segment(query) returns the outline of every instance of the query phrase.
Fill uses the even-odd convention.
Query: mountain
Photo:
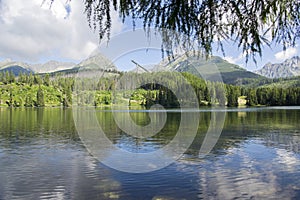
[[[72,68],[76,65],[75,63],[67,62],[49,61],[43,64],[30,64],[23,62],[21,62],[13,61],[9,59],[0,62],[0,71],[13,71],[14,74],[17,75],[21,72],[24,73],[48,73],[60,70],[68,69]]]
[[[78,64],[70,62],[61,62],[52,60],[45,63],[31,64],[26,63],[22,62],[13,61],[9,59],[0,62],[0,71],[12,71],[17,76],[20,72],[25,73],[33,73],[42,74],[49,73],[56,74],[54,73],[67,74],[74,74],[78,72],[87,71],[91,72],[92,71],[102,71],[116,73],[117,71],[116,67],[104,57],[98,53],[93,53],[90,57],[82,61]]]
[[[272,64],[273,63],[268,63],[262,67],[263,68],[254,72],[258,74],[270,78],[283,78],[296,76],[300,76],[300,57],[298,56],[296,56],[286,60],[282,63],[278,63]]]
[[[17,76],[22,73],[23,74],[29,74],[34,72],[31,70],[18,65],[13,65],[11,66],[10,66],[3,68],[0,69],[0,73],[3,72],[5,73],[6,71],[11,72],[16,76]]]
[[[13,72],[13,74],[17,76],[18,75],[21,73],[26,74],[33,73],[33,71],[28,64],[21,62],[17,62],[9,60],[5,60],[1,62],[0,63],[0,72],[7,72],[5,71]]]
[[[82,61],[78,64],[68,69],[58,70],[51,73],[54,74],[58,74],[71,76],[80,73],[81,76],[94,76],[92,75],[99,76],[107,76],[119,74],[116,67],[106,58],[100,54],[94,53],[96,54],[93,54],[88,58]]]
[[[231,84],[243,84],[244,81],[248,79],[259,78],[265,78],[261,76],[246,70],[242,68],[237,65],[230,63],[218,56],[213,56],[207,59],[196,55],[184,55],[176,57],[170,62],[165,60],[153,69],[154,71],[169,70],[174,70],[180,72],[189,72],[193,74],[211,81],[218,80],[219,73],[222,78],[224,83]]]
[[[1,61],[0,64],[0,69],[8,68],[9,67],[14,66],[18,66],[25,69],[31,69],[29,64],[22,62],[13,61],[9,59],[7,60]]]
[[[34,72],[39,73],[50,73],[56,71],[64,70],[73,68],[76,64],[71,62],[61,62],[55,61],[51,60],[53,61],[49,61],[43,64],[32,64],[30,67]]]
[[[95,54],[94,54],[88,58],[80,62],[76,67],[82,68],[80,69],[82,70],[89,70],[87,69],[99,70],[99,69],[107,71],[116,71],[117,69],[115,66],[115,65],[102,55],[98,53],[97,53]]]

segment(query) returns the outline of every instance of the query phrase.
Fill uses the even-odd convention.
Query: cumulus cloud
[[[297,48],[293,47],[289,47],[291,48],[287,48],[285,51],[281,51],[275,54],[275,56],[276,60],[281,62],[292,57],[293,56],[297,55],[298,51]]]
[[[234,57],[230,56],[228,56],[224,57],[225,60],[230,63],[235,63],[236,62]]]
[[[53,57],[61,59],[67,59],[80,60],[85,58],[99,45],[98,34],[93,32],[88,26],[86,16],[84,13],[84,5],[82,1],[71,1],[67,6],[65,0],[55,0],[50,10],[48,3],[42,5],[43,0],[33,0],[29,1],[17,0],[0,0],[0,9],[0,58],[4,59],[9,58],[19,60],[31,61],[33,62],[38,61],[42,58]],[[112,33],[121,32],[123,25],[119,19],[117,13],[112,13],[113,28]]]
[[[299,160],[292,152],[288,152],[287,150],[282,149],[278,149],[276,152],[278,156],[275,161],[284,165],[286,170],[290,172],[294,172],[296,171],[298,166],[299,166]]]
[[[237,64],[245,58],[245,53],[241,53],[236,57],[228,56],[224,57],[225,60],[230,63]]]

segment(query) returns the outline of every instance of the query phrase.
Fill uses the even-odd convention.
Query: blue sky
[[[98,34],[94,32],[88,26],[84,9],[83,1],[70,1],[67,5],[65,0],[55,0],[50,10],[47,2],[41,6],[42,0],[33,0],[29,1],[19,0],[1,0],[0,9],[0,61],[8,59],[33,63],[46,62],[50,60],[69,61],[77,62],[88,57],[99,45]],[[122,33],[128,31],[132,32],[132,25],[130,20],[124,24],[120,20],[117,13],[112,12],[112,40],[119,37],[117,45],[109,47],[113,55],[111,57],[118,66],[127,69],[131,68],[129,61],[131,57],[142,64],[145,65],[158,63],[161,58],[161,52],[156,40],[154,45],[135,41],[139,40],[148,42],[145,34],[133,34],[132,38],[124,39]],[[225,41],[225,59],[230,62],[237,64],[250,70],[258,69],[268,62],[276,63],[281,62],[290,57],[300,54],[300,46],[292,47],[283,52],[281,46],[272,45],[272,49],[266,46],[263,50],[263,58],[257,57],[257,67],[250,59],[246,66],[244,54],[238,49],[237,45]],[[214,50],[214,54],[223,57],[222,52]],[[123,46],[125,51],[119,52],[115,50]],[[136,37],[143,37],[139,39]]]

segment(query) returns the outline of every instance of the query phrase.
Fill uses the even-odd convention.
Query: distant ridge
[[[71,62],[67,62],[49,61],[45,63],[41,64],[29,64],[24,62],[20,62],[9,60],[5,60],[1,62],[0,63],[0,71],[11,71],[16,75],[18,75],[20,72],[25,73],[50,73],[55,71],[68,69],[73,68],[76,64]]]
[[[247,70],[237,65],[230,63],[218,56],[213,56],[207,59],[200,57],[196,55],[183,55],[177,57],[168,64],[167,65],[167,61],[163,61],[157,66],[152,70],[157,71],[161,71],[172,70],[180,72],[188,72],[193,74],[197,76],[205,75],[209,80],[218,80],[217,76],[220,73],[224,83],[231,84],[236,84],[234,85],[243,84],[244,79],[257,78],[263,78],[262,76],[258,75]],[[212,71],[212,65],[216,65],[218,72]],[[199,74],[199,70],[201,73],[203,74]]]
[[[300,76],[300,58],[299,56],[295,56],[289,59],[288,59],[281,63],[277,63],[273,64],[272,63],[268,63],[262,67],[263,68],[254,72],[258,74],[269,78],[285,78],[289,77]]]
[[[77,64],[72,62],[63,62],[52,60],[45,63],[41,63],[31,64],[23,62],[19,62],[8,59],[0,62],[0,72],[7,71],[12,71],[16,75],[22,72],[23,73],[44,74],[49,73],[56,74],[54,73],[67,74],[74,74],[80,71],[102,70],[108,72],[116,72],[117,70],[115,66],[109,61],[99,53],[95,53],[91,55],[91,56]]]
[[[57,71],[62,70],[70,69],[74,67],[77,64],[70,62],[61,62],[52,60],[42,64],[34,64],[29,67],[35,72],[38,73],[48,73]]]
[[[82,69],[101,69],[109,71],[116,71],[117,69],[114,64],[102,55],[99,53],[95,54],[94,54],[86,59],[82,61],[77,65],[74,67],[79,67]]]
[[[85,76],[89,75],[94,76],[92,75],[109,76],[119,74],[115,65],[102,55],[98,53],[94,53],[89,57],[87,59],[83,60],[78,64],[74,66],[71,68],[60,70],[55,71],[50,74],[54,75],[52,74],[58,74],[68,76],[72,76],[77,74],[77,76],[79,72],[81,76]]]
[[[15,75],[17,76],[18,75],[21,73],[25,74],[34,73],[34,72],[27,63],[13,61],[9,60],[5,60],[5,61],[0,62],[0,72],[7,72],[5,71],[11,72]]]
[[[239,85],[245,84],[253,79],[262,79],[263,77],[257,74],[251,72],[237,65],[230,63],[218,56],[212,56],[207,59],[193,54],[189,54],[178,55],[173,57],[171,62],[167,59],[161,61],[158,65],[152,66],[142,66],[150,72],[167,71],[188,72],[200,77],[204,74],[207,79],[212,81],[220,79],[216,78],[221,74],[223,83]],[[26,73],[45,74],[46,73],[66,75],[71,76],[79,72],[87,72],[92,73],[96,70],[102,70],[107,76],[121,74],[113,64],[99,53],[95,53],[86,59],[78,63],[53,61],[54,60],[41,64],[30,64],[8,60],[0,62],[0,71],[6,68],[11,70],[17,75],[19,72]],[[140,67],[136,67],[132,72],[141,73],[145,73],[145,70]],[[212,71],[212,65],[216,66],[218,71]],[[201,74],[198,74],[200,70]]]
[[[8,71],[8,72],[12,72],[15,76],[17,76],[22,73],[23,74],[29,74],[34,72],[31,69],[25,68],[21,66],[17,65],[11,65],[13,66],[8,66],[0,69],[0,72],[4,72],[4,73]]]

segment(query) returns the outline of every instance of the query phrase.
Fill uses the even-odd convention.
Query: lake
[[[186,137],[190,137],[189,127],[197,126],[196,132],[183,155],[167,166],[145,173],[129,173],[109,167],[101,162],[86,145],[83,133],[79,134],[78,128],[74,122],[74,110],[58,108],[0,108],[0,199],[105,199],[148,199],[152,200],[191,199],[300,199],[300,107],[268,107],[264,108],[249,108],[213,110],[208,109],[188,111],[170,110],[164,118],[159,111],[147,112],[140,110],[132,110],[129,114],[136,124],[144,126],[152,122],[165,120],[165,124],[157,134],[145,137],[135,137],[124,131],[116,125],[115,118],[123,115],[122,111],[113,111],[106,109],[96,109],[94,113],[103,131],[114,146],[132,153],[138,154],[155,152],[173,141],[184,120],[187,120],[182,130]],[[217,112],[225,118],[220,135],[207,138],[207,132]],[[106,151],[105,159],[113,158],[114,151]],[[206,148],[207,152],[203,155],[205,144],[210,141],[212,146]],[[130,163],[119,163],[135,167],[134,157]],[[192,121],[199,116],[199,122]]]

